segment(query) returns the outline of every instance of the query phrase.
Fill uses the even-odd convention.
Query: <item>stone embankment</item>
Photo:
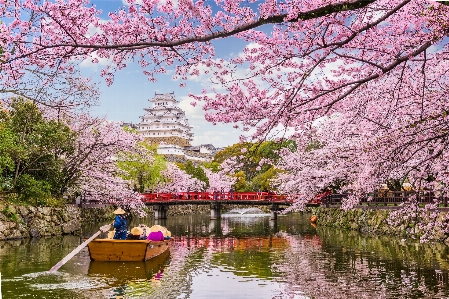
[[[391,214],[396,210],[380,209],[356,209],[347,211],[337,208],[312,208],[311,212],[318,217],[317,225],[347,229],[360,231],[365,234],[388,235],[403,238],[419,239],[424,236],[427,241],[436,242],[444,242],[449,245],[449,234],[444,231],[447,226],[447,212],[428,212],[423,215],[418,213],[413,217],[403,217],[397,214]],[[432,216],[431,213],[438,213]]]
[[[112,206],[97,208],[80,208],[70,204],[60,208],[43,207],[19,206],[0,202],[0,240],[53,236],[67,234],[76,234],[80,233],[81,227],[81,223],[94,223],[103,222],[107,220],[113,220],[113,212],[115,208]],[[209,205],[175,205],[169,207],[168,216],[200,214],[206,214],[210,213],[210,209]],[[235,208],[245,208],[237,205],[223,205],[224,212]],[[151,219],[154,215],[152,207],[148,207],[148,215]],[[265,212],[269,212],[268,207],[264,206],[259,206]]]
[[[113,215],[114,207],[110,206],[102,208],[97,208],[81,209],[73,205],[67,205],[61,208],[47,207],[18,206],[4,203],[0,203],[0,240],[28,238],[33,237],[37,238],[44,237],[68,234],[77,234],[81,232],[81,222],[100,222],[113,219]]]
[[[61,208],[22,206],[17,206],[9,204],[4,204],[0,203],[0,240],[25,238],[32,237],[40,237],[75,233],[80,230],[80,210],[76,207],[68,205]]]

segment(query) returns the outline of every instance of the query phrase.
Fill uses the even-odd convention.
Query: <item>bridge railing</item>
[[[449,201],[448,197],[441,194],[437,194],[431,191],[421,191],[417,192],[413,191],[386,191],[380,190],[367,194],[361,198],[360,203],[361,205],[372,206],[396,206],[402,203],[407,201],[411,196],[416,195],[416,199],[419,204],[427,204],[434,203],[436,199],[439,204],[445,207],[448,207]],[[337,205],[341,204],[342,199],[347,197],[349,194],[331,194],[327,195],[322,198],[321,203],[327,206],[332,205]]]
[[[200,192],[193,191],[189,192],[163,193],[142,193],[142,202],[169,202],[176,201],[180,202],[185,201],[211,201],[215,200],[224,201],[259,201],[282,202],[287,202],[291,204],[292,200],[285,196],[267,192]]]

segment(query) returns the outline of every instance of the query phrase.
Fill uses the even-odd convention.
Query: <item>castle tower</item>
[[[190,142],[192,141],[193,134],[186,118],[185,113],[182,109],[177,106],[179,102],[175,99],[174,92],[170,93],[162,94],[155,93],[154,97],[149,100],[152,104],[152,108],[145,108],[146,114],[140,117],[141,121],[137,126],[138,131],[148,142],[160,144],[162,142],[168,144],[177,145],[181,147],[190,146]]]

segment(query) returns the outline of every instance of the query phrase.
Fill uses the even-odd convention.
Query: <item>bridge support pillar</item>
[[[272,204],[272,206],[270,208],[271,213],[270,218],[270,220],[272,220],[276,221],[277,219],[278,209],[278,205],[276,204]]]
[[[165,219],[167,218],[168,206],[169,205],[155,205],[153,206],[154,214],[154,219]]]
[[[211,203],[210,207],[211,211],[211,219],[221,219],[221,203]]]

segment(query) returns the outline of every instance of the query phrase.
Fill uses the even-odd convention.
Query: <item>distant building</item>
[[[141,118],[141,122],[137,124],[133,124],[125,123],[124,125],[134,128],[142,135],[147,142],[155,144],[159,144],[158,149],[158,153],[168,156],[172,156],[171,160],[177,161],[182,160],[211,161],[217,150],[212,144],[205,144],[197,146],[192,146],[191,142],[193,138],[192,128],[189,124],[184,111],[178,107],[179,102],[175,99],[174,92],[165,94],[155,94],[153,98],[149,100],[152,104],[152,107],[143,109],[147,112]]]
[[[182,146],[190,146],[193,135],[184,111],[178,107],[178,102],[175,98],[174,93],[162,94],[156,94],[149,102],[153,103],[152,107],[143,109],[146,111],[145,115],[140,117],[142,121],[137,126],[137,130],[148,142],[161,144],[160,143],[164,142],[168,144],[172,144]]]

